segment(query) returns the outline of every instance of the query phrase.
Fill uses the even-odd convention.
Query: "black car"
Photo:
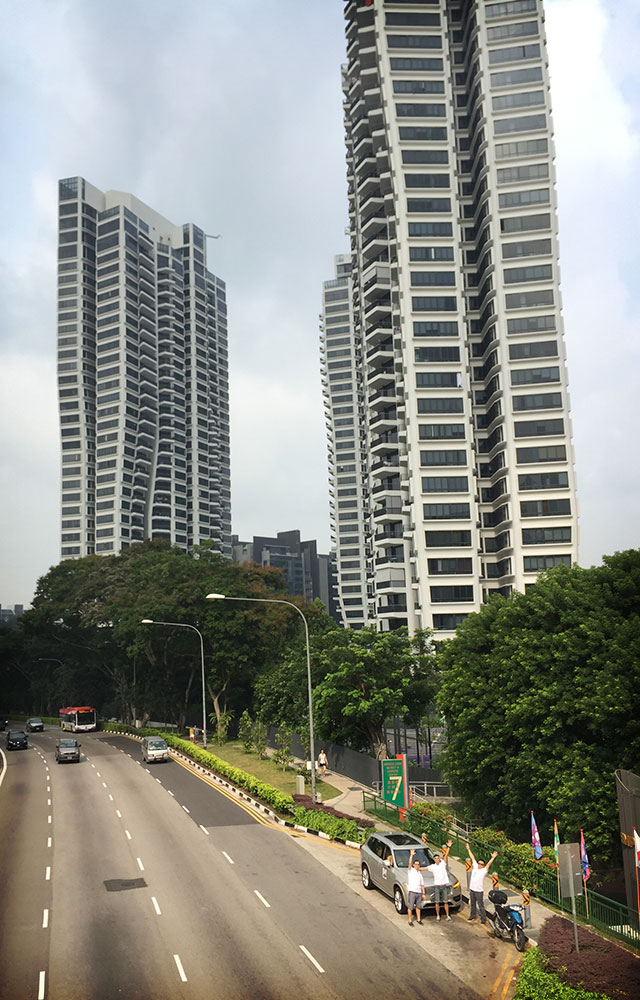
[[[8,750],[17,749],[27,749],[28,747],[27,737],[23,731],[18,731],[12,730],[7,733],[6,740],[6,746]]]
[[[44,732],[44,725],[42,721],[39,717],[33,717],[28,719],[26,723],[25,728],[27,732]]]
[[[55,745],[55,758],[58,763],[71,762],[80,762],[80,745],[75,738],[60,738]]]

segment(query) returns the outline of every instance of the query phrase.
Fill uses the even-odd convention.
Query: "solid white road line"
[[[45,971],[41,971],[39,975],[38,1000],[44,1000],[45,994],[45,981],[46,975]]]
[[[264,905],[266,908],[270,908],[270,905],[262,895],[256,888],[254,892],[258,898]]]
[[[140,870],[143,871],[144,871],[144,867],[142,862],[140,858],[138,858],[136,859]]]
[[[313,956],[304,945],[300,944],[299,947],[317,969],[320,973],[324,973],[324,970]]]
[[[129,831],[125,829],[125,834],[127,838],[127,839],[132,840],[131,835]]]
[[[226,858],[230,864],[234,864],[234,862],[232,858],[228,855],[226,851],[222,851],[223,854]]]
[[[42,927],[47,929],[48,925],[49,910],[45,908],[43,911],[43,920]]]
[[[188,814],[190,814],[190,810],[184,805],[182,805],[183,810]]]
[[[207,830],[201,823],[200,828],[206,835],[210,835],[208,830]]]
[[[161,911],[158,903],[156,898],[155,897],[151,897],[152,902],[157,915],[161,915]]]
[[[176,954],[173,956],[176,963],[180,977],[183,982],[187,982],[188,981],[181,962],[179,955]]]
[[[50,880],[51,872],[51,867],[47,865],[45,872],[45,880]]]

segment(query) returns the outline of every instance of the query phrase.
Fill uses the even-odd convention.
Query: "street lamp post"
[[[308,623],[305,616],[298,606],[291,602],[280,599],[275,599],[240,597],[233,597],[221,594],[213,593],[205,596],[209,600],[229,600],[265,603],[277,603],[286,605],[292,608],[299,614],[303,621],[305,631],[307,670],[309,725],[309,738],[311,762],[311,796],[314,804],[316,800],[315,752],[313,716],[310,649]]]
[[[140,623],[145,624],[187,628],[193,630],[198,634],[200,642],[201,663],[202,685],[203,741],[203,746],[206,750],[207,744],[206,711],[205,667],[203,638],[199,629],[187,623],[176,623],[152,620],[150,619],[142,619]]]

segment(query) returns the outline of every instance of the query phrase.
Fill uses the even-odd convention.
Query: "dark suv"
[[[23,731],[10,730],[7,734],[6,739],[6,746],[8,750],[19,749],[27,749],[28,747],[27,737]]]
[[[25,728],[27,732],[44,732],[44,725],[42,721],[39,717],[31,717],[26,722]]]

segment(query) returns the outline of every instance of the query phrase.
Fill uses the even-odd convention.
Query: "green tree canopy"
[[[515,593],[507,600],[495,595],[481,611],[464,620],[455,638],[445,645],[439,657],[442,679],[438,702],[447,722],[448,743],[443,762],[447,776],[480,821],[500,825],[513,836],[527,836],[530,809],[534,810],[543,841],[550,842],[553,817],[557,818],[562,840],[577,840],[582,827],[589,844],[602,860],[616,856],[618,820],[614,775],[615,768],[638,769],[640,754],[640,550],[629,550],[604,559],[604,565],[588,569],[561,567],[542,575],[526,594]]]

